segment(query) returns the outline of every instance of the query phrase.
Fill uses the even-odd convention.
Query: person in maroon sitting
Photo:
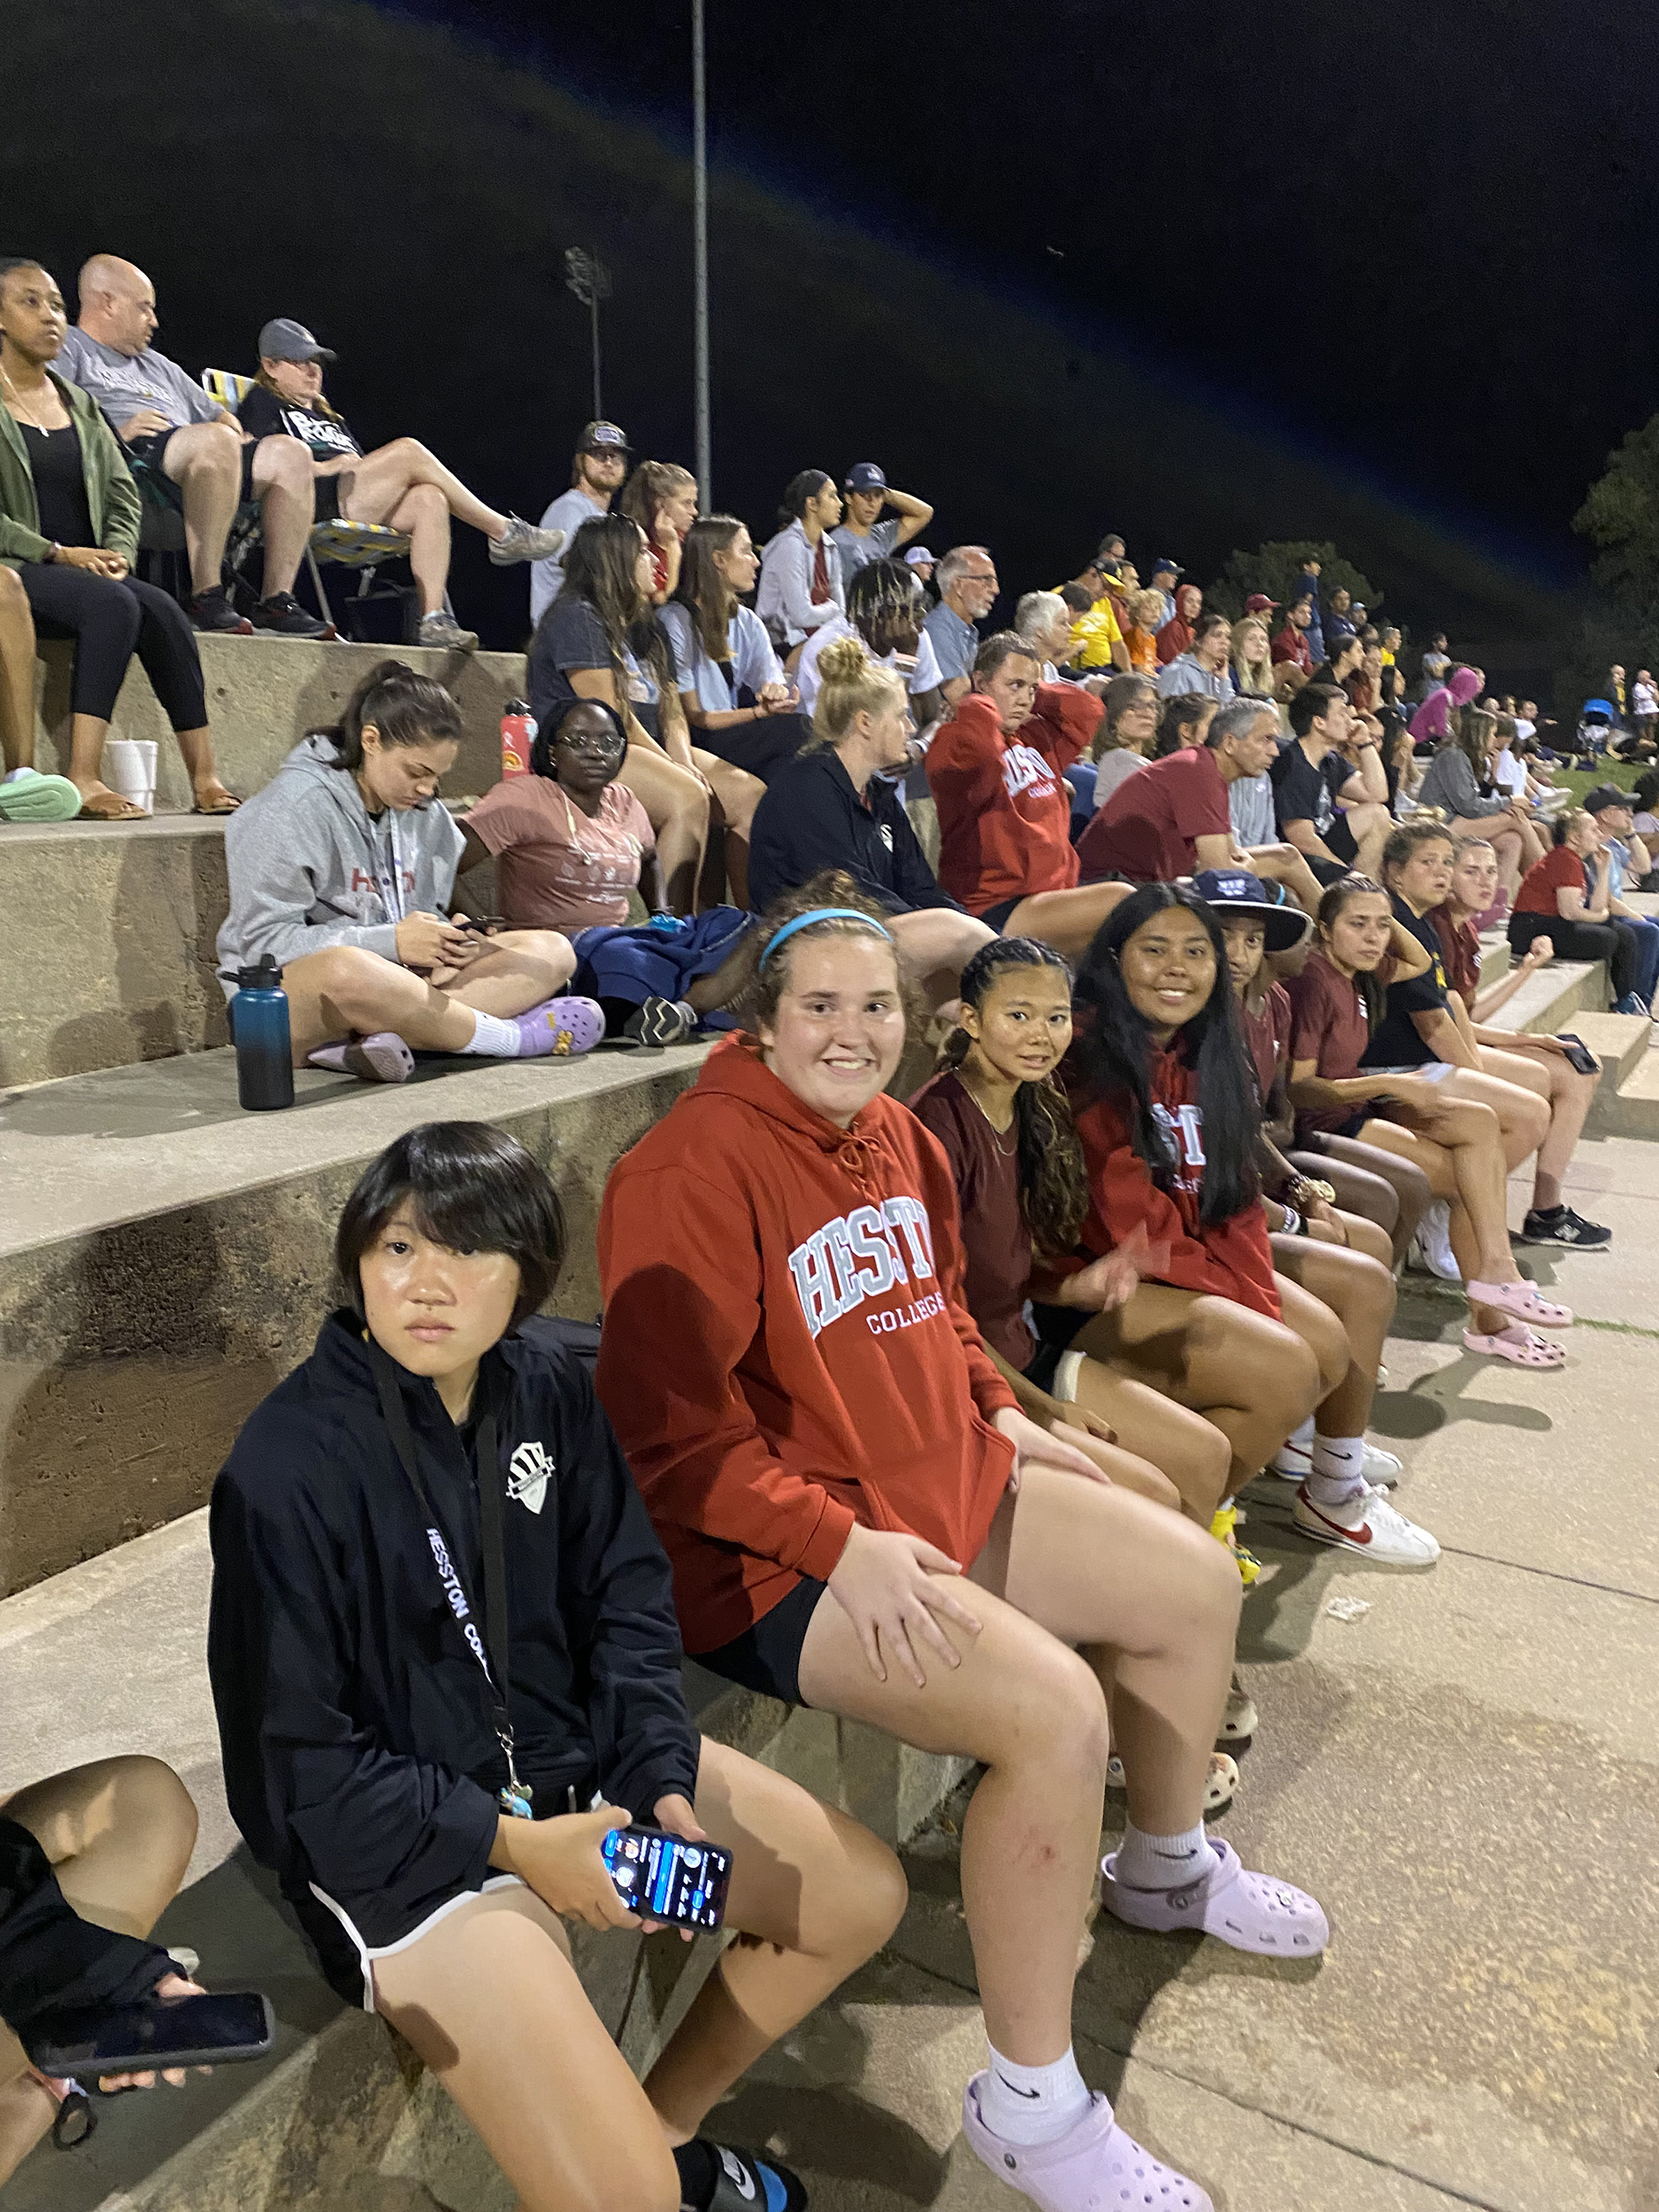
[[[1094,816],[1078,847],[1083,881],[1094,883],[1117,875],[1134,882],[1171,881],[1201,869],[1260,868],[1258,862],[1241,856],[1229,819],[1228,787],[1240,778],[1264,775],[1277,751],[1271,724],[1250,702],[1246,714],[1225,709],[1215,718],[1204,744],[1154,761],[1123,783]]]

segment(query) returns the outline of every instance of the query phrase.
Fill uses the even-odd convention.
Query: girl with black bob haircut
[[[557,1196],[525,1148],[494,1126],[461,1121],[414,1128],[371,1164],[345,1205],[335,1245],[345,1302],[326,1321],[313,1354],[251,1415],[214,1487],[210,1660],[231,1810],[257,1859],[276,1873],[335,1991],[396,2026],[472,2122],[527,2212],[803,2207],[804,2193],[787,2170],[697,2137],[703,2117],[746,2069],[887,1939],[906,1901],[898,1862],[871,1834],[780,1775],[696,1733],[684,1702],[670,1571],[584,1364],[557,1325],[534,1317],[557,1282],[565,1237]],[[732,1852],[726,1924],[738,1932],[641,2087],[582,1990],[561,1918],[599,1930],[651,1928],[626,1908],[601,1855],[603,1837],[636,1822]]]
[[[558,995],[573,973],[576,956],[562,933],[536,928],[488,933],[449,907],[466,841],[438,796],[441,780],[455,765],[464,729],[458,706],[442,685],[395,659],[384,660],[360,680],[336,725],[310,733],[226,826],[230,911],[216,940],[220,984],[233,1002],[241,973],[268,956],[281,970],[295,1062],[397,1083],[412,1072],[415,1050],[505,1059],[587,1051],[604,1031],[600,1010],[588,1000]]]
[[[1340,1322],[1318,1300],[1275,1274],[1255,1159],[1260,1114],[1231,987],[1225,939],[1216,914],[1191,888],[1158,882],[1141,887],[1110,915],[1080,964],[1075,992],[1079,1034],[1066,1071],[1090,1191],[1075,1258],[1055,1264],[1048,1302],[1036,1310],[1041,1333],[1087,1362],[1141,1382],[1208,1418],[1231,1445],[1230,1492],[1254,1477],[1347,1374],[1350,1351]],[[1216,1501],[1222,1534],[1230,1498]],[[1095,1309],[1079,1326],[1079,1307]]]

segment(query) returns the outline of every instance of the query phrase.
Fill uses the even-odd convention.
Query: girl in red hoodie
[[[1097,1317],[1078,1329],[1077,1287],[1056,1265],[1057,1305],[1037,1311],[1046,1334],[1062,1336],[1087,1362],[1136,1377],[1202,1414],[1231,1440],[1234,1486],[1252,1479],[1348,1370],[1348,1347],[1340,1323],[1317,1299],[1276,1277],[1254,1158],[1260,1117],[1233,1001],[1225,944],[1216,916],[1191,890],[1153,882],[1120,904],[1080,964],[1076,991],[1080,1034],[1067,1071],[1091,1195],[1078,1241],[1084,1278],[1112,1250],[1145,1247],[1138,1282],[1114,1276]]]
[[[1098,1842],[1109,1743],[1102,1674],[1115,1674],[1131,1815],[1123,1846],[1103,1866],[1104,1901],[1136,1926],[1207,1929],[1244,1949],[1310,1956],[1329,1935],[1311,1898],[1241,1870],[1235,1853],[1206,1839],[1200,1807],[1226,1694],[1240,1589],[1227,1556],[1183,1518],[1098,1479],[1094,1463],[1021,1415],[962,1303],[962,1250],[945,1156],[908,1110],[883,1094],[904,1048],[906,1009],[886,926],[832,877],[772,913],[758,933],[757,1034],[718,1048],[695,1086],[612,1172],[601,1214],[599,1249],[607,1312],[598,1382],[672,1561],[686,1645],[706,1664],[754,1687],[883,1728],[918,1747],[985,1764],[964,1829],[962,1882],[992,2058],[964,2094],[964,2131],[987,2166],[1051,2212],[1079,2212],[1141,2176],[1190,2212],[1210,2200],[1139,2149],[1083,2084],[1071,2048],[1071,1993]]]
[[[976,657],[972,685],[936,733],[927,753],[927,780],[937,809],[941,833],[940,879],[945,889],[998,933],[1034,937],[1075,957],[1128,889],[1120,881],[1079,885],[1079,860],[1070,836],[1071,795],[1063,778],[1092,741],[1103,710],[1100,700],[1079,685],[1040,682],[1041,663],[1028,641],[1012,631],[986,639]]]

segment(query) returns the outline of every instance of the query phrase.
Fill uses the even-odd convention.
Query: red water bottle
[[[531,748],[536,736],[538,726],[526,701],[514,697],[507,702],[500,721],[503,780],[529,773]]]

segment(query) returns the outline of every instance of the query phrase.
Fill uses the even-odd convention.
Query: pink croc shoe
[[[1169,1891],[1129,1888],[1115,1880],[1116,1853],[1102,1861],[1102,1902],[1115,1916],[1132,1925],[1156,1932],[1199,1929],[1240,1950],[1272,1956],[1311,1956],[1324,1950],[1329,1940],[1329,1924],[1324,1911],[1311,1897],[1291,1886],[1243,1869],[1235,1849],[1220,1838],[1211,1838],[1210,1846],[1219,1863],[1207,1877]]]
[[[1155,2159],[1116,2123],[1110,2101],[1096,2093],[1087,2113],[1064,2138],[1041,2147],[1012,2144],[992,2132],[979,2115],[978,2091],[985,2075],[971,2079],[964,2095],[964,2132],[972,2148],[987,2167],[1046,2211],[1049,2212],[1215,2212],[1211,2198],[1194,2183]]]
[[[555,997],[511,1019],[521,1038],[519,1056],[573,1056],[589,1052],[604,1036],[604,1015],[599,1004],[589,997]]]

